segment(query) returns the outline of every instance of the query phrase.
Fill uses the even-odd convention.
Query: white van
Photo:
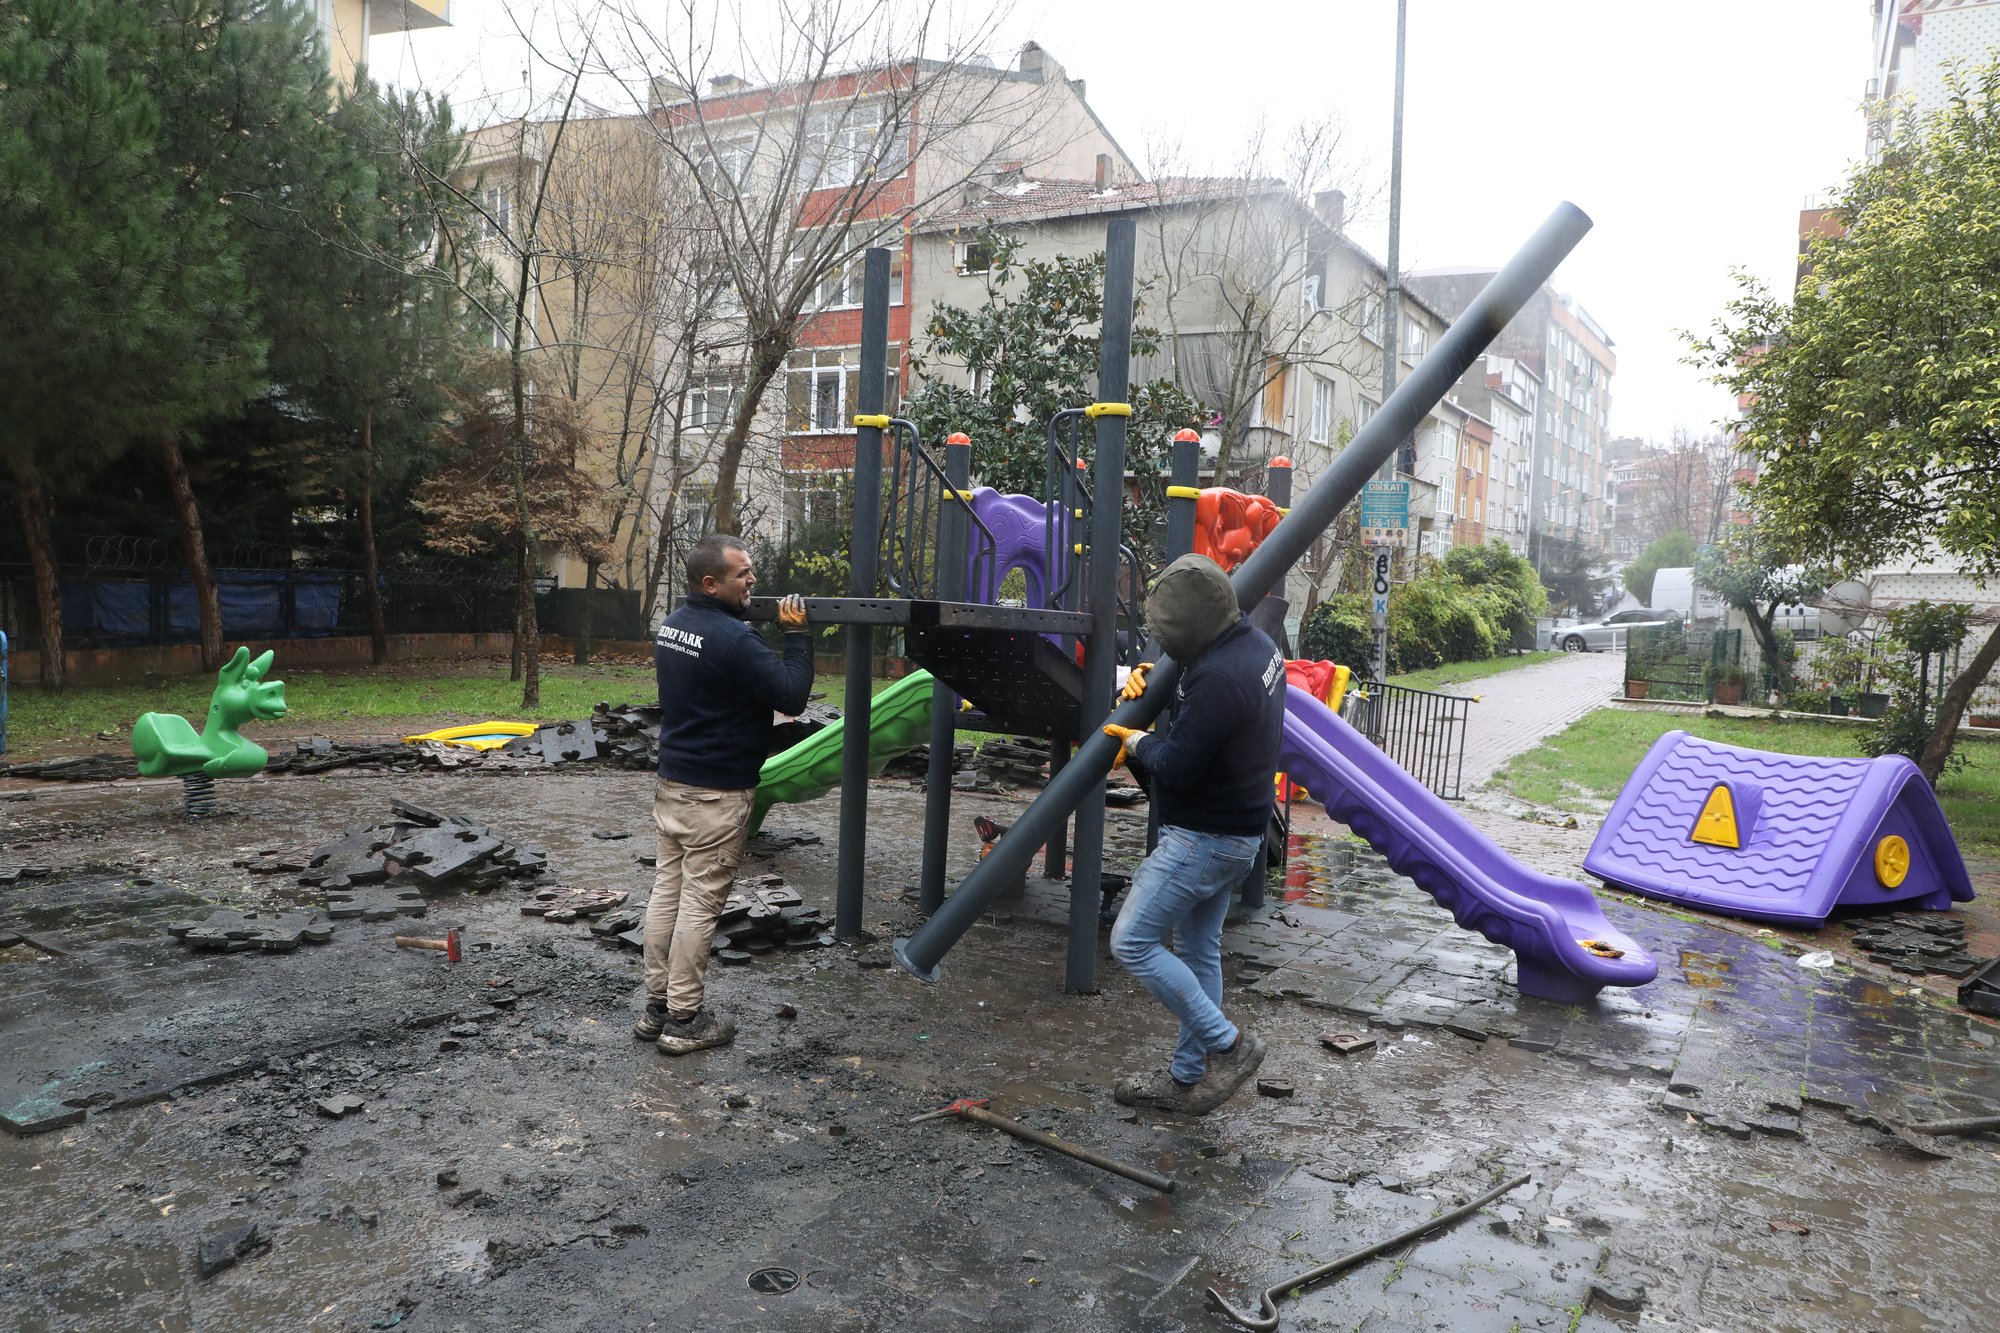
[[[1721,598],[1711,590],[1695,587],[1692,567],[1664,567],[1655,572],[1650,605],[1654,608],[1669,608],[1681,611],[1688,623],[1707,623],[1721,620],[1728,610]]]

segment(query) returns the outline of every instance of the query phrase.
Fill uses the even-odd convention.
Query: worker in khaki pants
[[[735,1024],[703,1007],[705,974],[717,918],[743,855],[762,763],[767,756],[773,713],[797,714],[806,707],[812,680],[812,658],[803,600],[793,595],[778,603],[785,650],[781,660],[743,618],[756,582],[749,552],[740,539],[716,534],[697,543],[686,560],[688,596],[656,635],[655,658],[662,718],[654,814],[659,834],[656,879],[645,922],[644,968],[647,1003],[634,1034],[674,1056],[730,1043]]]

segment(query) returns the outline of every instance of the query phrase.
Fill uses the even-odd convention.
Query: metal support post
[[[890,251],[872,247],[865,252],[854,487],[853,525],[851,530],[849,596],[858,598],[875,596],[881,535],[882,453],[888,322]],[[848,626],[835,930],[838,938],[852,938],[861,934],[866,845],[867,801],[872,700],[873,628],[863,623]]]
[[[1057,478],[1058,494],[1050,496],[1050,503],[1061,503],[1061,519],[1056,529],[1065,545],[1059,560],[1070,569],[1069,577],[1063,580],[1059,599],[1063,610],[1078,610],[1082,604],[1083,562],[1080,551],[1088,535],[1082,524],[1084,488],[1079,471],[1085,464],[1079,456]],[[1045,879],[1063,879],[1070,873],[1069,827],[1067,819],[1058,820],[1043,850]],[[1048,748],[1051,779],[1068,763],[1073,745],[1069,738],[1051,738]],[[1079,640],[1066,635],[1062,643],[1072,655]],[[1052,571],[1063,566],[1051,562]]]
[[[1591,227],[1590,219],[1573,205],[1564,202],[1543,224],[1450,328],[1412,374],[1357,433],[1351,442],[1231,579],[1241,606],[1254,606],[1360,492],[1375,470],[1397,450],[1401,440],[1447,393]],[[1070,762],[1014,824],[1015,837],[1002,840],[962,883],[942,908],[912,936],[896,941],[892,952],[901,967],[924,980],[936,981],[939,963],[1009,880],[1019,876],[1055,821],[1083,803],[1094,788],[1101,803],[1102,783],[1116,755],[1117,743],[1093,729]],[[1178,678],[1178,666],[1164,658],[1157,665],[1141,698],[1119,705],[1111,717],[1123,726],[1144,727],[1159,715]],[[1107,322],[1114,310],[1107,298]]]
[[[1193,551],[1199,484],[1200,436],[1194,429],[1184,429],[1176,433],[1171,450],[1170,484],[1167,491],[1165,557],[1169,562]]]
[[[933,684],[929,759],[927,771],[924,834],[919,893],[920,911],[933,913],[944,899],[952,790],[958,695],[941,681]],[[948,492],[941,497],[938,522],[937,589],[939,599],[953,601],[962,599],[967,579],[969,532],[965,496],[970,482],[971,441],[967,435],[956,432],[947,438],[944,463]]]
[[[1099,730],[1116,691],[1116,625],[1127,426],[1136,231],[1136,221],[1121,217],[1108,223],[1098,401],[1089,411],[1095,421],[1095,452],[1091,490],[1087,606],[1094,623],[1087,639],[1078,739],[1104,739]],[[1095,992],[1106,802],[1102,780],[1093,783],[1076,808],[1066,983],[1069,993]]]

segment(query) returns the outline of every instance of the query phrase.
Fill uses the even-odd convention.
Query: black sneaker
[[[1187,1109],[1191,1114],[1205,1115],[1229,1099],[1257,1071],[1267,1051],[1261,1038],[1246,1030],[1239,1029],[1239,1041],[1232,1050],[1209,1052],[1204,1079],[1189,1092]]]
[[[636,1038],[643,1041],[654,1041],[658,1039],[664,1027],[670,1020],[670,1010],[666,1004],[650,1002],[646,1005],[643,1015],[634,1023],[633,1031]]]
[[[665,1054],[680,1055],[730,1044],[735,1036],[735,1026],[732,1021],[715,1016],[710,1010],[702,1009],[686,1021],[669,1017],[657,1040],[657,1044]]]

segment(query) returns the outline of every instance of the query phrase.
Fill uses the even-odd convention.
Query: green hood
[[[1172,561],[1155,581],[1147,600],[1148,630],[1164,652],[1180,663],[1189,663],[1242,617],[1228,577],[1216,562],[1204,555],[1189,554]]]

